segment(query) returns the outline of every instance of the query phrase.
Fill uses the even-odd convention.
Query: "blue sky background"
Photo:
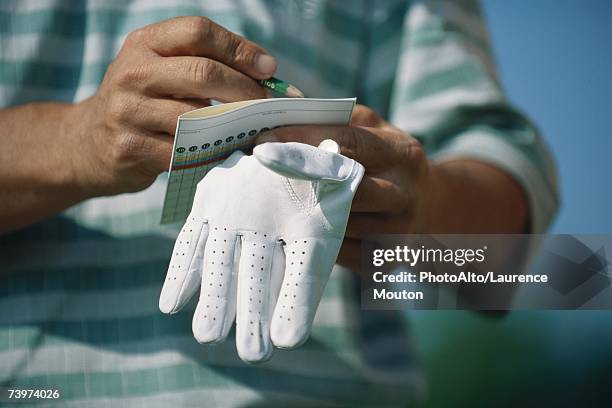
[[[483,4],[487,17],[503,82],[510,98],[521,108],[526,111],[541,128],[557,159],[560,183],[563,197],[563,205],[553,231],[575,233],[612,233],[612,0],[526,0],[520,1],[484,0]]]
[[[558,166],[563,205],[552,232],[583,233],[612,233],[612,0],[482,0],[503,84],[511,100],[534,120],[545,136],[556,158]],[[429,407],[464,406],[522,406],[527,401],[558,405],[582,405],[598,397],[610,398],[612,371],[612,311],[592,312],[579,311],[559,312],[514,312],[502,320],[488,319],[471,312],[420,311],[410,313],[424,361],[429,384]]]

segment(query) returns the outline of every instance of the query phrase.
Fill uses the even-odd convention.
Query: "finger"
[[[133,36],[139,39],[143,39],[151,49],[163,56],[198,56],[211,58],[242,72],[254,78],[261,79],[269,78],[276,70],[277,62],[264,48],[240,36],[229,31],[205,17],[194,16],[170,19],[144,28]]]
[[[273,265],[275,248],[278,244],[275,240],[265,235],[247,232],[243,234],[238,276],[238,305],[236,325],[236,343],[238,354],[243,361],[250,362],[261,362],[270,358],[273,351],[270,335],[270,320],[273,306],[270,302],[271,296],[271,272]]]
[[[345,126],[294,126],[280,127],[261,134],[256,140],[257,144],[268,142],[295,142],[304,143],[316,146],[324,139],[332,139],[340,145],[342,154],[359,162],[365,167],[367,172],[372,172],[391,167],[405,160],[406,153],[420,145],[412,138],[397,131],[392,131],[385,129]]]
[[[345,236],[351,238],[359,239],[365,236],[373,234],[404,234],[408,233],[411,218],[410,214],[391,215],[376,213],[352,213],[347,224]]]
[[[201,275],[201,270],[204,248],[208,233],[208,225],[203,220],[199,220],[190,215],[182,229],[176,241],[165,281],[160,295],[159,304],[160,311],[167,314],[178,312],[193,295],[200,285]]]
[[[260,99],[267,98],[268,92],[254,80],[248,76],[232,68],[212,59],[193,57],[172,57],[161,59],[147,67],[141,68],[147,71],[142,74],[139,86],[150,94],[161,96],[171,96],[185,98],[199,98],[214,99],[224,102],[228,102],[249,99]]]
[[[363,105],[357,104],[355,107],[351,116],[351,126],[359,126],[376,127],[385,125],[387,122],[381,117],[373,110]]]
[[[325,287],[334,264],[342,241],[337,239],[304,238],[300,239],[289,240],[284,248],[286,263],[285,275],[281,287],[271,324],[271,336],[273,344],[280,348],[295,348],[304,343],[309,337],[313,321]]]
[[[357,190],[351,206],[351,211],[359,213],[385,213],[398,214],[404,212],[408,199],[406,193],[399,188],[395,183],[386,179],[373,176],[365,176],[362,180]]]
[[[197,100],[186,100],[156,99],[143,97],[141,101],[135,103],[133,111],[129,118],[130,124],[136,128],[142,129],[174,135],[176,130],[177,117],[189,111],[210,105],[209,101]]]
[[[358,239],[354,239],[345,237],[340,250],[337,260],[338,264],[348,268],[357,273],[359,273],[361,269],[361,241]]]
[[[217,226],[211,226],[204,254],[204,263],[202,271],[202,287],[198,304],[193,318],[192,327],[194,336],[199,343],[217,343],[225,340],[234,321],[236,310],[236,279],[235,264],[237,257],[238,238],[235,231],[229,231]]]

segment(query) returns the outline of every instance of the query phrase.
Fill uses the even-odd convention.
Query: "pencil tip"
[[[298,89],[298,88],[293,85],[289,85],[287,88],[286,95],[290,97],[297,98],[304,98],[304,93]]]

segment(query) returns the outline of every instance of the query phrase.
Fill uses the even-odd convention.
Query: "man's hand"
[[[0,134],[4,145],[0,152],[0,234],[21,228],[55,214],[76,203],[92,197],[141,190],[151,184],[158,174],[168,169],[170,161],[177,116],[187,111],[208,105],[211,98],[225,102],[267,97],[267,93],[256,80],[270,77],[276,71],[276,61],[263,48],[232,33],[203,17],[180,17],[144,27],[130,34],[117,57],[110,66],[96,94],[81,103],[33,103],[0,110]]]
[[[360,263],[360,239],[363,235],[381,233],[419,233],[423,231],[428,193],[429,165],[426,159],[422,145],[416,140],[387,123],[374,112],[368,108],[358,105],[353,115],[351,126],[295,126],[275,129],[262,135],[257,139],[257,143],[276,141],[293,141],[316,145],[325,139],[333,139],[341,146],[340,153],[357,161],[364,165],[366,172],[354,198],[344,241],[338,260],[340,264],[355,267]]]
[[[168,169],[176,124],[177,116],[190,110],[209,105],[210,99],[226,102],[267,97],[266,91],[254,80],[270,77],[276,69],[276,61],[263,48],[223,28],[204,17],[180,17],[144,27],[129,34],[120,52],[107,71],[103,81],[96,94],[75,107],[72,122],[80,125],[77,130],[81,160],[75,163],[75,171],[83,187],[89,189],[91,195],[107,195],[141,190],[151,184],[158,174]]]
[[[364,165],[366,172],[354,199],[343,245],[337,262],[358,271],[360,263],[360,237],[369,234],[467,233],[519,233],[524,231],[527,221],[527,203],[521,188],[512,178],[502,171],[487,164],[471,160],[456,160],[435,164],[427,161],[423,147],[417,140],[386,122],[369,108],[358,105],[354,113],[350,126],[296,126],[280,128],[264,133],[257,139],[256,143],[279,141],[286,142],[291,141],[317,145],[324,139],[333,139],[340,145],[342,154],[354,159]]]

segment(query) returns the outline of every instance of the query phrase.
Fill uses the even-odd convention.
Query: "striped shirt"
[[[87,200],[57,216],[0,239],[0,386],[62,388],[63,401],[47,401],[43,406],[162,406],[325,406],[408,406],[423,396],[423,381],[407,319],[395,312],[369,312],[360,310],[356,284],[350,272],[337,268],[332,275],[316,317],[311,340],[295,351],[277,350],[271,361],[261,365],[246,365],[237,356],[233,338],[218,346],[200,346],[191,335],[193,304],[171,317],[158,312],[157,301],[178,229],[158,225],[167,176],[162,174],[152,186],[142,192]],[[537,130],[505,100],[495,71],[485,27],[476,1],[336,0],[285,1],[281,0],[99,0],[77,1],[47,0],[9,0],[0,2],[0,108],[37,101],[78,102],[94,94],[106,70],[129,32],[150,23],[181,15],[204,15],[266,47],[279,61],[278,75],[315,97],[358,97],[359,102],[375,109],[395,125],[422,141],[431,159],[440,161],[458,157],[479,159],[504,169],[522,185],[529,200],[532,232],[544,232],[557,208],[557,190],[553,165]]]

